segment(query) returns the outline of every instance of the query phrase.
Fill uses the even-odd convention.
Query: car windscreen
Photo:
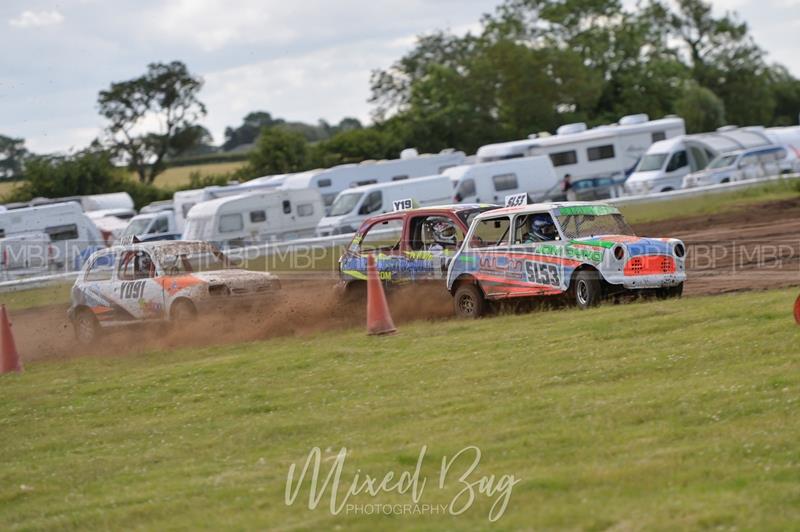
[[[144,218],[142,219],[132,220],[123,232],[122,236],[133,236],[143,234],[152,221],[152,218]]]
[[[642,172],[647,171],[653,171],[661,169],[664,165],[668,154],[658,153],[660,154],[649,154],[644,156],[641,161],[636,171]]]
[[[589,214],[570,214],[568,215],[558,215],[556,218],[564,234],[565,238],[569,240],[583,238],[589,238],[602,235],[625,235],[636,236],[621,214],[603,214],[599,215]]]
[[[499,208],[499,206],[494,205],[490,206],[485,206],[468,209],[460,210],[457,214],[464,223],[466,227],[469,227],[476,216],[480,213]]]
[[[351,212],[363,196],[363,193],[346,193],[338,196],[333,203],[329,216],[339,216],[347,214]]]
[[[737,155],[724,155],[726,156],[721,156],[716,159],[709,164],[708,168],[719,168],[731,166],[735,162]]]

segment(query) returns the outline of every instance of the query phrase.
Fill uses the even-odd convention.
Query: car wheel
[[[100,334],[101,330],[100,324],[94,314],[87,309],[81,309],[76,315],[73,321],[73,325],[76,338],[78,342],[84,345],[90,345],[97,339]]]
[[[341,296],[344,303],[358,303],[366,301],[367,289],[367,283],[363,281],[351,281],[346,284],[341,292]]]
[[[173,304],[170,314],[171,320],[173,323],[180,324],[188,323],[194,321],[197,316],[196,308],[189,300],[182,299]]]
[[[480,317],[485,313],[486,307],[485,299],[480,289],[476,285],[469,283],[462,283],[457,289],[454,295],[454,309],[457,317],[474,319]]]
[[[657,297],[660,299],[679,298],[682,296],[683,288],[683,281],[677,285],[673,286],[660,288],[657,292]]]
[[[600,301],[602,294],[601,286],[596,272],[585,270],[577,273],[573,282],[573,292],[576,305],[581,309],[586,309],[598,305]]]
[[[726,177],[727,178],[723,178],[720,182],[720,184],[725,184],[730,182],[730,179]]]
[[[660,191],[662,192],[669,192],[675,190],[671,187],[665,187],[665,188]]]

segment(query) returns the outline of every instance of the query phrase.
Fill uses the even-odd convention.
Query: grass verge
[[[672,529],[705,528],[789,529],[800,520],[800,420],[800,363],[796,357],[800,331],[790,315],[795,293],[776,291],[604,307],[586,312],[558,311],[480,320],[411,324],[392,337],[368,337],[358,331],[230,346],[116,357],[91,357],[30,363],[24,373],[0,377],[0,424],[4,447],[0,464],[0,526],[4,529],[84,528],[215,528],[485,529],[495,496],[476,494],[474,504],[461,515],[331,515],[329,486],[317,510],[308,510],[308,484],[290,507],[283,500],[289,465],[302,464],[313,446],[323,449],[322,482],[339,448],[348,448],[338,495],[343,496],[355,475],[413,472],[421,446],[428,446],[420,476],[427,479],[419,504],[449,504],[462,488],[458,480],[469,464],[462,454],[439,489],[440,461],[473,444],[483,452],[479,467],[465,478],[473,482],[485,475],[513,475],[520,481],[513,489],[505,515],[495,524],[504,529]],[[410,493],[351,497],[356,504],[410,504]]]

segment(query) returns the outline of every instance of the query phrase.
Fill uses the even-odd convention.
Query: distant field
[[[285,505],[284,494],[289,464],[301,466],[313,446],[323,454],[321,485],[341,447],[349,449],[338,492],[341,500],[354,476],[412,473],[422,446],[427,446],[420,477],[426,481],[419,504],[449,504],[463,486],[457,479],[468,467],[464,456],[446,476],[443,489],[439,488],[440,463],[471,444],[483,452],[478,469],[466,478],[471,483],[486,475],[513,475],[520,481],[511,492],[506,513],[495,525],[503,529],[792,529],[800,520],[800,420],[800,369],[796,354],[800,331],[790,315],[795,291],[776,291],[604,307],[589,311],[555,311],[480,320],[406,324],[395,337],[368,337],[360,330],[226,346],[122,356],[96,356],[29,363],[24,374],[0,376],[0,430],[4,436],[0,470],[0,529],[221,529],[488,529],[490,508],[499,495],[482,495],[461,515],[331,515],[329,486],[316,510],[309,510],[307,482],[293,505]],[[394,493],[350,498],[357,504],[408,504],[412,496]]]
[[[155,181],[155,185],[161,188],[175,188],[188,183],[190,174],[194,172],[198,172],[203,176],[214,174],[224,174],[233,171],[247,163],[244,161],[237,161],[235,162],[230,162],[185,166],[175,167],[169,168],[163,173],[158,176]],[[135,178],[134,173],[131,177]]]
[[[12,190],[20,184],[20,182],[0,181],[0,198],[11,192]]]
[[[5,304],[9,310],[15,310],[60,304],[65,304],[69,302],[72,282],[66,282],[45,287],[9,292],[0,293],[0,303]]]

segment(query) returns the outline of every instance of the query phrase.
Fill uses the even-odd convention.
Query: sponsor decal
[[[596,263],[602,262],[604,254],[604,250],[590,249],[568,245],[564,246],[552,244],[543,244],[535,247],[533,252],[541,255],[565,258],[574,260],[585,261]]]
[[[619,210],[617,208],[605,205],[586,205],[582,206],[560,207],[557,214],[562,216],[577,215],[592,215],[596,216],[612,214],[619,214]]]

